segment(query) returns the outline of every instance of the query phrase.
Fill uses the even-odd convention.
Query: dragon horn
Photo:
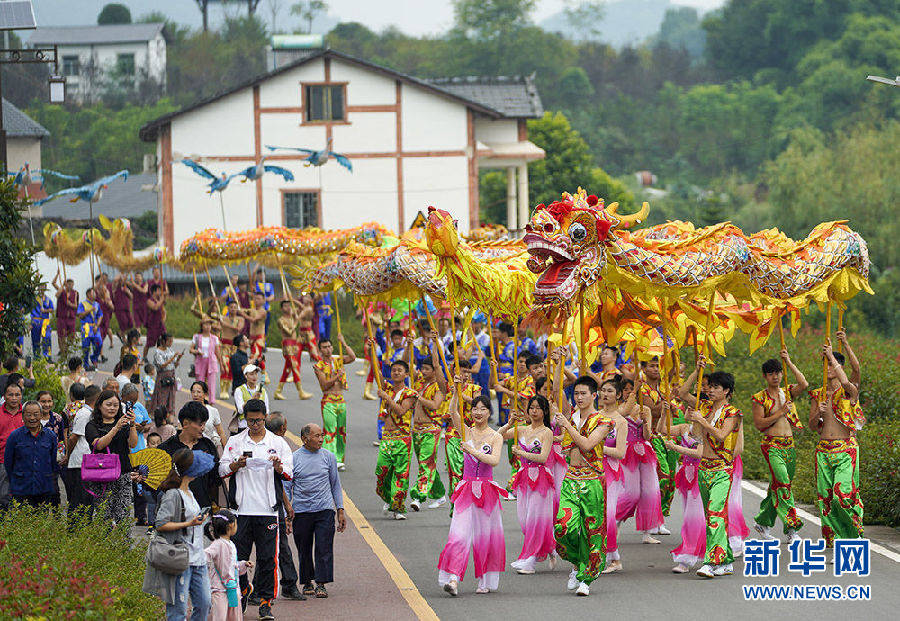
[[[649,212],[649,202],[644,202],[639,212],[623,216],[615,214],[618,207],[617,203],[614,203],[607,207],[607,211],[615,215],[618,221],[615,228],[627,228],[636,223],[639,223],[646,219]]]

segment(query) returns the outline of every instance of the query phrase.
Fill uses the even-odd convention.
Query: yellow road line
[[[418,590],[408,574],[345,491],[344,492],[345,512],[381,563],[418,619],[425,621],[439,621],[439,618]],[[285,434],[298,444],[302,444],[301,438],[289,431]]]

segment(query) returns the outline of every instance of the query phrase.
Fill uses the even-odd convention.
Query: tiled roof
[[[49,131],[29,117],[23,112],[4,98],[2,101],[3,125],[8,137],[44,137],[50,135]]]
[[[128,180],[124,183],[119,180],[109,184],[103,191],[101,199],[93,205],[93,215],[95,219],[102,213],[111,219],[122,218],[134,218],[148,211],[158,212],[157,192],[152,190],[142,190],[142,186],[155,186],[157,179],[156,173],[143,173],[129,176]],[[89,204],[82,200],[72,203],[66,195],[44,204],[42,208],[44,217],[60,218],[70,220],[85,220],[89,218]],[[91,180],[82,180],[83,183]]]
[[[39,27],[28,37],[27,46],[32,47],[40,45],[67,45],[142,42],[148,41],[156,37],[164,27],[164,23],[137,23],[135,24],[97,25],[89,26],[59,26]]]
[[[529,118],[536,118],[543,115],[543,107],[532,76],[524,77],[467,77],[430,79],[425,81],[431,84],[465,99],[471,100],[498,111],[506,117]]]

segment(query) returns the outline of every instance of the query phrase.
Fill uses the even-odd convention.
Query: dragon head
[[[429,249],[437,256],[452,256],[456,254],[459,244],[459,237],[456,220],[446,211],[429,206],[427,215],[426,238]]]
[[[649,209],[648,203],[644,203],[640,212],[626,216],[617,214],[618,202],[605,207],[603,201],[579,188],[575,196],[564,192],[561,199],[548,205],[540,204],[525,229],[526,233],[523,239],[531,256],[528,262],[529,269],[539,275],[535,288],[535,302],[542,304],[558,304],[571,301],[581,289],[592,284],[599,279],[606,264],[605,249],[609,242],[611,231],[629,227],[645,218]]]

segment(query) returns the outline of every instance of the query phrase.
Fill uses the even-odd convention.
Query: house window
[[[80,73],[80,61],[79,56],[75,55],[62,56],[62,71],[64,76],[78,76]]]
[[[343,121],[345,117],[345,85],[318,84],[318,85],[304,85],[305,99],[305,121],[310,122],[335,121]]]
[[[318,219],[318,204],[319,196],[318,192],[286,192],[283,194],[284,224],[286,227],[299,229],[319,226]]]
[[[124,53],[120,54],[117,54],[117,60],[116,64],[117,72],[123,75],[134,75],[135,71],[135,55],[132,53]]]

